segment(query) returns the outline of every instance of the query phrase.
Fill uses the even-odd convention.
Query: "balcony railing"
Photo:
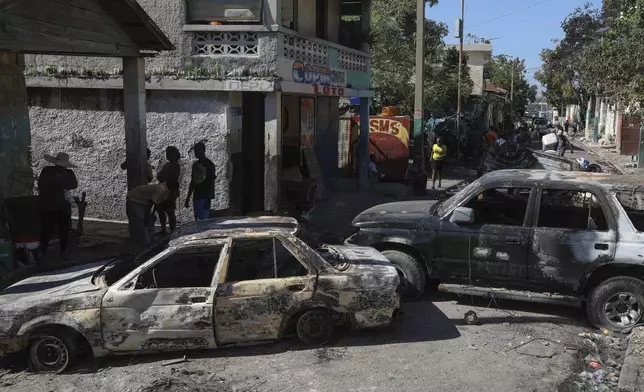
[[[339,45],[334,43],[313,38],[302,37],[291,31],[288,30],[279,32],[281,47],[280,55],[285,58],[310,63],[314,65],[327,66],[348,71],[367,72],[370,66],[370,56],[366,53]]]
[[[346,85],[358,88],[368,88],[370,84],[371,55],[367,53],[340,45],[332,42],[314,38],[301,36],[296,32],[282,27],[254,25],[188,25],[183,29],[192,36],[192,56],[219,58],[254,57],[261,62],[265,56],[267,62],[275,62],[274,54],[277,50],[277,58],[298,62],[301,67],[313,66],[324,67],[323,72],[344,80]],[[292,74],[292,70],[277,66],[285,80],[289,79],[287,74]],[[338,81],[335,85],[344,85]]]

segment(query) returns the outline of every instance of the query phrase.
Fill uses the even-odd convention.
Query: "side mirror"
[[[470,224],[474,223],[475,218],[473,209],[465,207],[457,207],[452,214],[450,218],[450,223],[459,223]]]

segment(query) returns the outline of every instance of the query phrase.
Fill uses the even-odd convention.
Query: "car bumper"
[[[398,317],[400,313],[401,296],[398,289],[390,295],[381,298],[379,305],[369,308],[357,311],[353,313],[353,328],[357,329],[383,327],[391,325]]]
[[[0,356],[4,356],[15,353],[20,352],[26,349],[28,341],[25,337],[13,337],[11,338],[0,338]]]

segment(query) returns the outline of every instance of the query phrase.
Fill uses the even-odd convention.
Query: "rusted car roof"
[[[278,231],[286,232],[292,234],[298,233],[299,225],[296,219],[288,217],[270,216],[264,216],[262,217],[231,217],[211,219],[202,221],[194,222],[181,226],[171,237],[171,244],[180,243],[186,241],[198,239],[215,238],[224,237],[236,232],[249,233],[273,232]]]
[[[633,190],[640,188],[639,190],[644,191],[644,175],[623,175],[599,173],[567,171],[527,170],[508,169],[491,172],[480,178],[483,184],[495,182],[527,181],[546,182],[550,181],[555,182],[562,182],[578,184],[589,184],[612,190]]]

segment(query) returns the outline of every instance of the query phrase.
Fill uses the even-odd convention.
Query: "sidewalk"
[[[619,155],[619,146],[613,144],[609,145],[595,144],[592,140],[588,140],[584,138],[574,138],[573,143],[575,147],[579,146],[593,155],[597,157],[602,161],[600,165],[603,163],[613,168],[618,174],[644,174],[644,168],[636,168],[636,162],[634,162],[630,156]]]
[[[634,329],[629,340],[629,344],[620,376],[618,387],[618,392],[644,392],[644,327],[639,327]]]

